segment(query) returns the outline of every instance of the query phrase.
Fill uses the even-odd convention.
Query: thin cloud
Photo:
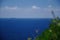
[[[15,10],[19,8],[15,6],[16,7],[11,7],[5,6],[5,9]]]
[[[40,9],[40,7],[38,7],[34,5],[33,4],[32,9]]]
[[[48,8],[52,8],[52,5],[48,5]]]
[[[51,10],[51,9],[47,7],[48,8],[41,8],[36,6],[32,6],[28,8],[29,7],[25,8],[21,8],[16,6],[14,7],[10,7],[6,6],[2,9],[0,10],[2,10],[0,14],[0,18],[4,17],[8,18],[6,17],[13,18],[11,17],[18,18],[28,18],[26,17],[31,18],[48,18],[46,17],[50,18],[51,16],[51,12],[50,14]],[[58,10],[60,13],[60,8],[54,8],[56,9],[52,9],[57,13]]]

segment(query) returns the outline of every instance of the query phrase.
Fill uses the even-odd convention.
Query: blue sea
[[[0,40],[27,40],[29,36],[30,37],[33,39],[31,40],[35,39],[33,38],[41,34],[44,30],[49,28],[49,25],[51,21],[51,19],[47,18],[39,18],[41,19],[37,18],[29,18],[31,19],[27,18],[26,19],[24,18],[0,18]],[[38,33],[36,33],[36,30],[38,30]]]

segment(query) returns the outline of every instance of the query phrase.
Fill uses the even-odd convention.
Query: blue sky
[[[55,14],[55,15],[60,17],[60,7],[59,3],[60,5],[60,0],[0,0],[0,18],[52,18],[51,10],[54,10]]]

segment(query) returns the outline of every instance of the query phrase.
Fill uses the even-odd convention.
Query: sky
[[[51,13],[52,9],[54,11],[55,15],[55,16],[59,16],[60,18],[60,0],[0,0],[0,18],[52,18],[53,17]]]

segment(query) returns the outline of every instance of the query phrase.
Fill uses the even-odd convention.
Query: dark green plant
[[[49,29],[47,29],[40,35],[36,37],[36,40],[60,40],[60,19],[58,18],[54,19],[52,19],[50,26],[49,24]]]

